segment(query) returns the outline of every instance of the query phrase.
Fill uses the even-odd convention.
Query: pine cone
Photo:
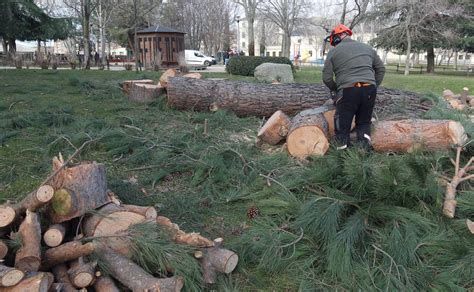
[[[253,206],[249,208],[247,212],[247,216],[249,219],[253,219],[259,216],[260,215],[260,211],[258,207],[254,206]]]

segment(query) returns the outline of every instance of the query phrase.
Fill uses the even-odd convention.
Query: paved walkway
[[[192,70],[189,72],[197,72],[204,73],[202,72],[217,73],[225,73],[225,66],[223,65],[214,65],[200,70]],[[123,71],[126,69],[122,66],[110,66],[110,71]],[[15,67],[11,66],[0,66],[0,70],[5,69],[16,69]],[[72,70],[68,67],[59,67],[58,70]],[[41,70],[41,68],[39,67],[31,67],[28,69],[37,70]],[[91,70],[98,70],[98,67],[91,67]],[[25,67],[22,69],[26,69]],[[80,69],[75,69],[78,70]]]

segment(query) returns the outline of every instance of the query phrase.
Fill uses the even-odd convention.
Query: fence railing
[[[466,76],[474,75],[474,66],[469,65],[457,66],[458,67],[443,65],[441,66],[435,66],[434,72],[438,74],[455,75],[468,75]],[[389,64],[385,66],[387,71],[393,73],[398,73],[403,74],[405,70],[404,64]],[[410,74],[427,74],[426,70],[428,65],[421,64],[419,65],[415,65],[410,67]]]

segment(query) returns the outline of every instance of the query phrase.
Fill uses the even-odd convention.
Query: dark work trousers
[[[376,97],[377,88],[374,84],[369,86],[355,87],[344,88],[342,97],[336,101],[336,111],[334,119],[336,139],[338,146],[351,146],[350,139],[350,132],[353,119],[355,115],[355,120],[357,136],[357,141],[370,145],[370,134],[371,120]]]

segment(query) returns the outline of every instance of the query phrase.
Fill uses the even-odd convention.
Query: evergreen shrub
[[[247,56],[239,56],[230,58],[228,65],[226,67],[226,71],[230,74],[246,76],[253,76],[255,68],[264,63],[271,63],[286,64],[290,65],[293,72],[294,70],[293,65],[289,59],[285,57],[269,57]]]

